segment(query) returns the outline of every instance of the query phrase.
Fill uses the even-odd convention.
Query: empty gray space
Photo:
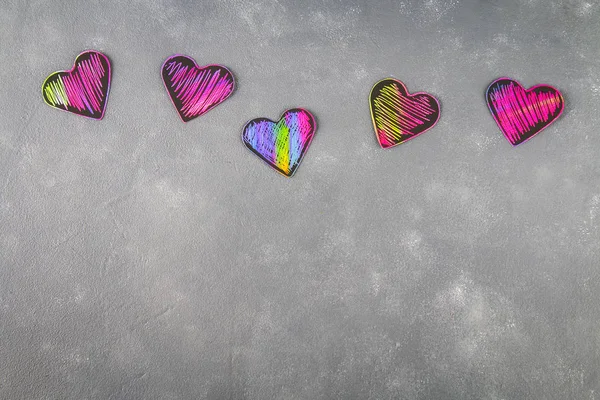
[[[596,0],[259,1],[107,0],[90,1],[0,0],[0,399],[596,399],[600,397],[600,6]],[[562,118],[532,140],[515,148],[504,139],[484,103],[486,85],[500,76],[512,77],[527,86],[545,82],[562,90],[567,104]],[[386,76],[403,80],[411,92],[428,91],[440,99],[443,111],[438,126],[417,138],[387,151],[378,147],[371,122],[367,96],[373,84]],[[98,122],[53,109],[42,102],[41,84],[51,72],[70,68],[78,52],[99,49],[112,60],[113,78],[105,118]],[[280,176],[244,147],[240,137],[244,122],[257,117],[276,119],[286,108],[305,107],[317,117],[318,132],[294,178]],[[199,64],[224,64],[234,72],[238,85],[234,96],[203,116],[184,125],[170,102],[159,75],[162,62],[176,52],[194,57]]]

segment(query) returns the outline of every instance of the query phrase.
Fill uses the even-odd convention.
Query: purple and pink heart
[[[97,51],[89,50],[78,55],[71,70],[56,72],[47,77],[42,86],[42,94],[45,102],[52,107],[86,117],[99,120],[103,118],[110,87],[111,75],[111,66],[108,57]]]
[[[496,122],[506,139],[514,146],[521,144],[532,138],[553,123],[562,113],[564,109],[564,98],[559,90],[549,85],[539,85],[526,89],[518,82],[509,78],[499,78],[490,85],[485,93],[488,106]]]
[[[226,67],[218,65],[198,66],[193,58],[183,55],[173,55],[164,62],[162,68],[162,76],[164,84],[174,106],[183,122],[187,122],[204,114],[224,101],[233,93],[235,86],[235,80],[233,75]]]

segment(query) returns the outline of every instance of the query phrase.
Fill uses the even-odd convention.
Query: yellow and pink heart
[[[392,78],[388,78],[376,83],[370,92],[370,105],[372,119],[377,139],[382,148],[388,148],[398,145],[416,137],[434,127],[440,117],[440,106],[438,100],[430,94],[422,92],[410,94],[403,82]]]

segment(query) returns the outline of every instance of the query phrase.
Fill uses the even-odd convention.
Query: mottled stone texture
[[[594,0],[261,1],[111,0],[82,1],[0,0],[0,399],[10,399],[473,399],[595,399],[600,397],[600,5]],[[550,83],[565,93],[566,109],[560,120],[532,140],[514,149],[503,137],[484,103],[486,85],[499,76],[510,76],[526,86]],[[368,94],[374,82],[389,76],[403,80],[411,92],[426,90],[441,100],[442,116],[434,130],[390,150],[379,148],[370,121]],[[113,61],[113,81],[104,120],[94,121],[49,108],[42,100],[41,83],[50,72],[70,68],[78,52],[99,49]],[[201,64],[220,63],[232,69],[239,83],[235,94],[220,106],[186,125],[180,121],[161,82],[160,64],[173,53],[189,54]],[[291,107],[305,107],[317,116],[319,130],[297,174],[290,180],[269,169],[240,142],[241,128],[255,117],[277,118]]]

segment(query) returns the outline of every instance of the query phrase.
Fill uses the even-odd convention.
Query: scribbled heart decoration
[[[552,86],[544,85],[539,85],[526,89],[518,82],[509,78],[499,78],[490,85],[485,93],[488,106],[496,122],[506,139],[514,146],[518,145],[532,138],[553,123],[562,113],[564,109],[564,100],[561,92]]]
[[[173,55],[164,62],[162,68],[162,76],[165,87],[182,121],[187,122],[204,114],[224,101],[233,93],[235,86],[235,80],[233,75],[226,67],[218,65],[198,66],[194,59],[184,55]]]
[[[440,106],[438,100],[430,94],[422,92],[410,94],[403,82],[392,78],[388,78],[380,81],[373,86],[370,95],[370,105],[372,119],[377,139],[382,148],[389,148],[410,140],[434,127],[440,117]]]
[[[290,177],[294,174],[301,162],[316,132],[316,122],[314,116],[305,109],[298,108],[285,111],[278,122],[263,118],[254,119],[248,122],[243,129],[242,140],[249,149],[273,168],[285,176]]]
[[[56,72],[47,77],[42,86],[42,94],[45,102],[52,107],[90,118],[99,120],[103,118],[110,87],[111,75],[111,66],[108,57],[97,51],[89,50],[78,55],[71,70]]]

